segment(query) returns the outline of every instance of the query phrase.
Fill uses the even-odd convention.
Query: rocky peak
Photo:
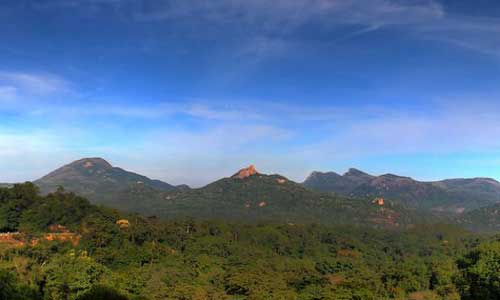
[[[250,165],[249,167],[241,169],[237,173],[232,176],[232,178],[236,178],[243,179],[253,175],[258,174],[258,173],[254,165]]]

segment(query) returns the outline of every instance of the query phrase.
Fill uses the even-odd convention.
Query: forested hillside
[[[12,233],[0,235],[0,299],[98,299],[223,299],[268,300],[357,299],[443,299],[494,300],[500,295],[498,284],[500,245],[499,239],[477,237],[455,227],[443,226],[419,226],[409,230],[393,231],[374,229],[369,227],[325,226],[310,224],[243,224],[236,222],[198,221],[186,219],[167,221],[121,213],[117,211],[92,205],[85,199],[60,190],[46,196],[40,196],[35,186],[30,183],[0,190],[0,231]]]
[[[81,196],[87,197],[95,203],[108,205],[117,200],[117,194],[121,193],[125,190],[144,187],[153,189],[158,193],[166,191],[183,190],[190,188],[184,185],[178,186],[171,185],[159,180],[154,180],[142,175],[127,171],[121,168],[112,166],[109,162],[101,158],[83,158],[63,166],[33,182],[45,193],[53,192],[60,186]],[[133,205],[132,203],[126,203],[122,200],[122,206]]]
[[[494,179],[488,178],[450,179],[440,181],[428,182],[417,181],[409,177],[387,174],[376,176],[368,174],[356,169],[351,169],[343,175],[332,172],[312,172],[303,183],[304,187],[323,192],[333,192],[341,195],[353,197],[382,197],[406,206],[420,209],[438,211],[458,214],[468,211],[492,205],[500,202],[500,183]]]
[[[168,194],[162,202],[155,206],[154,213],[158,216],[170,219],[181,217],[190,217],[207,220],[213,219],[236,220],[249,222],[270,221],[277,223],[297,223],[346,224],[353,226],[362,225],[384,228],[403,228],[427,221],[432,220],[432,215],[426,216],[419,214],[414,210],[408,209],[390,202],[378,204],[369,198],[359,199],[349,198],[330,194],[311,191],[296,183],[280,175],[268,175],[256,173],[242,178],[233,176],[219,180],[202,188]]]
[[[281,175],[268,175],[259,173],[254,167],[242,169],[232,177],[224,178],[197,189],[190,189],[185,186],[172,186],[165,183],[158,185],[158,181],[153,181],[147,178],[112,166],[103,159],[95,158],[86,158],[67,165],[36,181],[35,184],[40,187],[43,193],[54,191],[60,186],[81,196],[89,197],[92,203],[101,204],[125,211],[138,213],[149,216],[153,215],[165,219],[176,219],[182,217],[188,217],[205,220],[235,220],[253,223],[267,221],[278,223],[294,223],[315,222],[325,224],[369,225],[380,228],[402,228],[425,222],[435,221],[433,214],[420,214],[414,209],[408,209],[392,201],[388,201],[380,205],[373,202],[374,198],[368,197],[357,199],[309,190]]]

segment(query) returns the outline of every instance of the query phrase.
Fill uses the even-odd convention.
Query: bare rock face
[[[385,205],[385,201],[384,198],[380,197],[375,198],[372,202],[373,203],[380,206],[384,206]]]
[[[258,174],[258,173],[254,165],[250,165],[249,167],[241,169],[235,174],[231,177],[234,178],[244,179],[246,178],[253,175]]]

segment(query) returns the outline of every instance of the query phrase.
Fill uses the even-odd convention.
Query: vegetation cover
[[[445,212],[453,214],[459,214],[465,211],[469,211],[499,203],[500,199],[500,183],[494,179],[486,178],[451,179],[429,182],[423,182],[415,180],[409,177],[405,177],[392,174],[386,174],[379,176],[374,176],[355,169],[351,169],[343,175],[332,172],[312,172],[303,183],[304,186],[314,190],[326,192],[333,192],[341,195],[355,197],[381,197],[412,207],[424,210],[431,210]]]
[[[0,189],[0,231],[5,232],[17,232],[10,237],[20,243],[0,243],[0,299],[236,299],[304,299],[498,299],[500,294],[499,281],[500,239],[478,237],[458,228],[445,225],[422,225],[409,229],[394,231],[344,225],[326,226],[309,223],[299,224],[243,223],[239,222],[180,220],[163,221],[153,217],[146,218],[135,214],[122,214],[115,210],[92,205],[85,199],[60,190],[42,197],[34,184],[28,183]]]
[[[390,174],[374,176],[353,168],[344,174],[313,172],[302,185],[283,176],[261,174],[252,166],[243,169],[231,177],[221,179],[200,188],[190,188],[185,185],[175,186],[115,167],[102,158],[84,158],[63,166],[34,182],[44,194],[56,191],[59,186],[86,198],[92,203],[118,208],[122,211],[151,215],[166,219],[177,219],[181,217],[190,217],[199,220],[209,220],[220,219],[233,221],[256,222],[292,223],[315,222],[327,225],[349,224],[355,226],[361,225],[382,228],[407,228],[419,223],[453,223],[471,230],[494,232],[500,228],[498,204],[500,200],[500,183],[488,178],[454,179],[432,182],[419,182],[410,178]],[[382,199],[381,205],[374,205],[377,199]]]
[[[414,208],[407,208],[393,201],[388,201],[384,207],[372,204],[373,198],[363,198],[357,199],[311,190],[280,175],[267,175],[259,173],[254,167],[242,169],[232,177],[220,179],[201,188],[191,189],[185,186],[174,187],[165,183],[171,188],[159,188],[156,181],[112,166],[103,159],[95,158],[86,158],[64,166],[35,182],[44,194],[55,191],[58,185],[81,196],[87,197],[94,203],[116,208],[125,211],[156,216],[166,219],[175,219],[186,217],[204,220],[224,220],[254,222],[294,223],[313,222],[328,224],[369,225],[382,228],[406,227],[416,223],[432,220],[433,214],[417,214]]]

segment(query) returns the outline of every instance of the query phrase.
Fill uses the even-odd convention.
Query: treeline
[[[328,227],[312,224],[241,224],[218,221],[202,221],[188,220],[166,221],[134,215],[124,215],[114,210],[91,205],[87,200],[61,190],[42,197],[31,183],[0,189],[0,232],[20,232],[27,245],[16,247],[0,244],[0,299],[80,300],[147,299],[280,300],[317,300],[444,299],[487,300],[500,299],[500,240],[495,238],[484,239],[447,225],[420,226],[403,232],[375,230],[368,228],[353,228],[346,226]],[[77,245],[68,242],[43,240],[31,245],[30,240],[46,233],[51,225],[62,225],[81,237]]]

